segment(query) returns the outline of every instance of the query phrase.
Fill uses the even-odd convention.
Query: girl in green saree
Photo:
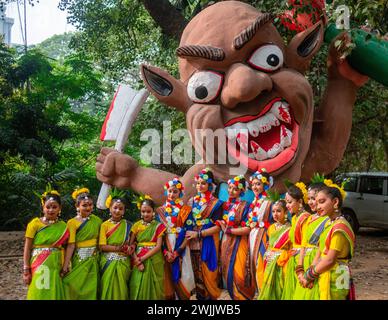
[[[258,299],[261,300],[280,300],[284,286],[284,266],[288,259],[288,250],[290,246],[289,232],[290,230],[290,224],[287,220],[287,213],[286,202],[283,200],[278,200],[273,204],[272,211],[272,215],[275,222],[268,228],[269,244],[268,248],[264,255],[264,271],[263,284]]]
[[[305,205],[308,201],[307,190],[305,185],[303,182],[299,182],[288,187],[285,199],[287,204],[287,208],[292,216],[290,233],[289,233],[292,246],[289,252],[290,256],[287,263],[284,287],[282,296],[282,300],[291,300],[293,299],[298,279],[295,272],[299,260],[299,256],[302,246],[302,236],[306,227],[306,222],[310,214],[305,209]]]
[[[44,193],[41,198],[44,216],[40,218],[35,218],[28,224],[25,236],[23,279],[28,286],[27,300],[60,300],[64,298],[64,293],[62,281],[60,273],[63,261],[63,245],[67,240],[70,235],[65,222],[57,220],[61,210],[61,201],[59,193],[54,190],[49,190]]]
[[[319,249],[313,262],[306,271],[303,276],[300,276],[300,280],[303,286],[312,290],[318,287],[320,300],[355,300],[355,292],[352,278],[349,263],[354,254],[355,236],[353,231],[350,225],[344,217],[340,215],[340,209],[344,198],[346,194],[342,187],[332,183],[332,180],[325,180],[326,187],[322,188],[317,195],[317,210],[320,215],[325,215],[329,218],[320,237],[319,244]]]
[[[93,201],[87,188],[74,190],[72,197],[76,202],[77,216],[69,220],[67,224],[70,234],[68,245],[66,251],[64,264],[62,269],[62,273],[65,292],[65,298],[68,300],[96,300],[98,296],[99,280],[99,272],[97,242],[99,235],[100,226],[103,221],[92,213],[93,207]]]
[[[129,300],[129,293],[128,289],[131,267],[129,255],[133,253],[133,247],[128,247],[131,225],[126,219],[122,219],[125,213],[125,193],[113,189],[111,195],[107,198],[106,205],[110,211],[111,218],[101,224],[99,243],[100,249],[102,253],[100,257],[100,273],[101,277],[100,300]]]
[[[166,229],[165,225],[154,220],[155,214],[155,204],[149,197],[141,202],[140,210],[142,219],[134,224],[131,230],[132,233],[130,243],[132,245],[136,243],[136,251],[133,255],[134,265],[130,281],[130,300],[162,300],[165,298],[164,289],[164,259],[161,251],[162,243],[162,237]]]
[[[316,195],[325,185],[323,182],[324,178],[323,176],[315,175],[308,189],[308,205],[313,213],[307,220],[305,229],[302,236],[302,246],[297,267],[295,270],[298,279],[312,263],[318,250],[320,236],[328,219],[328,217],[324,215],[322,216],[317,213],[317,208]],[[304,288],[299,281],[296,285],[296,287],[293,299],[296,300],[319,300],[319,287],[315,286],[314,291],[308,288]]]

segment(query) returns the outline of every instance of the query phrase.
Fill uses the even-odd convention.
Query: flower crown
[[[215,186],[213,180],[209,174],[212,171],[208,168],[205,168],[201,170],[199,174],[197,174],[194,178],[196,182],[200,179],[202,179],[206,181],[209,185],[209,191],[212,191]]]
[[[169,181],[164,185],[165,195],[167,195],[167,190],[171,187],[175,186],[180,192],[179,198],[181,198],[182,197],[184,193],[184,189],[185,189],[182,183],[179,179],[178,177],[177,177],[172,180]]]
[[[115,199],[120,199],[125,198],[126,194],[125,191],[114,188],[113,188],[110,193],[105,202],[105,204],[107,208],[110,208],[112,200]]]
[[[195,176],[195,181],[198,181],[200,178],[204,180],[208,183],[210,184],[214,182],[212,178],[210,177],[209,172],[211,172],[212,171],[208,168],[203,168],[199,174]]]
[[[228,180],[228,185],[232,184],[238,188],[238,189],[243,190],[247,189],[248,187],[248,183],[246,181],[244,176],[243,175],[239,175],[233,178]]]
[[[303,195],[303,199],[306,204],[308,203],[308,193],[306,185],[302,182],[299,182],[295,183],[295,186],[299,189],[300,189]]]
[[[75,189],[72,194],[72,197],[75,201],[79,195],[85,193],[89,194],[90,192],[91,191],[87,188],[85,187],[83,188]]]
[[[148,195],[140,195],[134,203],[136,203],[138,209],[140,210],[142,203],[146,200],[151,200],[153,201],[152,197]]]
[[[53,189],[50,183],[48,183],[43,194],[39,195],[38,195],[41,200],[41,203],[43,207],[44,205],[44,199],[45,199],[47,195],[51,194],[52,195],[58,195],[56,196],[60,197],[60,193],[57,190]]]
[[[250,178],[250,182],[252,183],[254,179],[257,179],[263,183],[265,187],[265,191],[266,190],[272,187],[274,182],[272,176],[269,176],[269,179],[262,175],[262,173],[267,172],[265,168],[263,168],[252,174],[252,175]]]
[[[331,179],[324,179],[324,181],[323,181],[326,186],[332,188],[337,188],[340,192],[343,201],[346,198],[347,194],[345,190],[344,189],[345,184],[349,181],[345,180],[341,183],[341,186],[338,186],[340,185],[334,183]]]

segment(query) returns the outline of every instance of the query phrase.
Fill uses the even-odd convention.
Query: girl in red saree
[[[43,217],[39,218],[35,218],[28,224],[25,236],[23,278],[28,287],[27,300],[60,300],[64,299],[64,292],[60,271],[62,267],[63,259],[63,246],[70,235],[65,222],[57,220],[61,210],[61,201],[59,193],[55,190],[48,190],[42,195]]]
[[[76,203],[77,216],[67,221],[67,224],[70,234],[65,256],[65,260],[62,271],[66,300],[98,300],[99,278],[99,267],[98,263],[99,253],[97,246],[100,228],[102,220],[92,213],[94,207],[92,198],[88,188],[82,188],[74,191],[72,196]]]
[[[141,220],[135,223],[131,229],[131,233],[130,245],[136,244],[136,251],[133,255],[133,259],[134,267],[130,279],[130,284],[129,288],[131,300],[164,300],[165,296],[164,289],[164,259],[161,251],[163,236],[166,230],[165,226],[155,220],[154,203],[150,197],[148,197],[140,202]]]
[[[164,238],[163,249],[163,253],[165,260],[165,296],[166,300],[171,300],[177,298],[183,300],[189,300],[192,293],[195,287],[195,282],[191,259],[190,249],[187,245],[188,240],[185,237],[186,230],[185,225],[187,219],[191,211],[191,207],[183,204],[182,198],[184,194],[184,187],[177,177],[172,180],[167,182],[164,187],[167,198],[165,204],[156,210],[156,219],[164,224],[167,230]]]
[[[249,205],[240,199],[247,187],[247,183],[244,176],[238,176],[228,181],[228,186],[229,200],[223,206],[224,211],[223,220],[219,220],[219,224],[222,229],[223,233],[221,245],[221,266],[223,282],[227,289],[232,300],[242,300],[253,299],[255,292],[255,281],[250,264],[249,243],[249,238],[250,228],[247,226],[248,220]]]
[[[191,257],[195,280],[196,299],[201,300],[216,300],[220,295],[221,291],[218,285],[219,279],[218,259],[219,255],[219,239],[220,227],[216,225],[216,221],[220,218],[222,211],[222,201],[216,198],[212,193],[215,189],[215,182],[213,174],[208,168],[204,168],[195,178],[197,195],[189,200],[188,204],[192,207],[189,217],[187,218],[185,226],[186,230],[186,237],[189,241]]]
[[[316,199],[317,203],[317,210],[320,215],[325,215],[329,218],[321,235],[319,241],[319,249],[315,258],[312,264],[306,271],[303,276],[301,274],[299,278],[304,287],[314,289],[317,285],[319,289],[319,298],[322,300],[355,300],[355,292],[352,278],[349,263],[354,254],[355,236],[353,231],[350,225],[344,217],[340,215],[340,209],[344,198],[346,194],[342,187],[325,180],[325,184],[329,184],[318,192]]]
[[[273,178],[267,173],[265,169],[261,169],[253,174],[250,179],[251,188],[255,195],[253,202],[250,205],[248,220],[248,225],[251,229],[249,236],[249,245],[252,271],[256,279],[256,290],[258,295],[262,286],[264,274],[264,255],[268,246],[268,239],[267,230],[272,219],[271,214],[271,206],[272,204],[270,200],[267,196],[267,191],[273,186]]]

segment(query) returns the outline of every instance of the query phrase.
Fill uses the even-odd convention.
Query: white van
[[[344,216],[352,226],[355,233],[358,231],[359,227],[372,227],[384,229],[388,229],[388,172],[353,172],[341,174],[336,180],[341,182],[345,177],[348,181],[345,187],[348,196],[345,199],[342,212]]]

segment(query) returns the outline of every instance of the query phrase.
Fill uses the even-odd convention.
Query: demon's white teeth
[[[252,137],[257,137],[259,135],[260,129],[258,122],[255,120],[256,121],[252,121],[248,123],[247,122],[247,127],[249,131],[250,135],[254,136]]]
[[[225,129],[227,132],[228,138],[232,140],[236,139],[238,134],[241,132],[239,131],[243,132],[246,130],[247,134],[248,133],[247,124],[245,123],[237,123],[233,125],[225,128]]]
[[[275,143],[271,149],[267,151],[268,156],[269,158],[273,158],[279,154],[280,152],[284,150],[283,146],[281,144],[277,143]]]
[[[285,148],[291,145],[292,133],[292,132],[283,125],[281,126],[280,135],[280,144]]]
[[[240,150],[247,152],[248,152],[248,136],[244,134],[238,133],[237,136],[237,141],[240,146]]]
[[[261,117],[254,121],[258,122],[257,123],[259,127],[259,131],[262,133],[267,132],[271,129],[271,118],[267,115],[269,114],[265,114],[265,115]]]
[[[250,143],[254,156],[255,159],[259,161],[260,161],[264,160],[268,158],[268,155],[266,151],[259,146],[256,142],[252,141]]]
[[[291,123],[291,117],[289,109],[289,104],[286,102],[284,102],[278,101],[274,103],[270,111],[270,113],[274,114],[276,117],[278,119],[282,121],[287,123]]]

